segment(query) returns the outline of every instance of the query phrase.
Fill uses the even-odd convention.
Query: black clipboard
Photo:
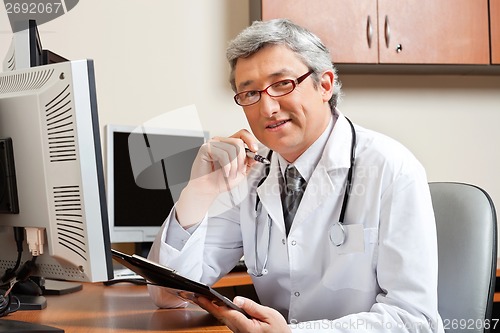
[[[207,285],[191,280],[176,273],[176,271],[135,254],[130,255],[111,249],[113,259],[141,276],[152,284],[167,288],[169,292],[182,299],[190,302],[196,304],[195,300],[197,296],[203,296],[219,305],[224,305],[230,308],[238,311],[250,318],[250,316],[226,297],[222,295]]]

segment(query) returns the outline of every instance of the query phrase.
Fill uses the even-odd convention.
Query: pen
[[[266,164],[270,164],[271,162],[266,158],[249,150],[248,148],[245,148],[246,154],[246,156],[255,160],[261,163]]]

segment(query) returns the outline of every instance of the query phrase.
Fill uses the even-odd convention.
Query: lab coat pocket
[[[329,251],[330,255],[329,260],[325,265],[324,283],[332,290],[349,289],[353,289],[367,291],[373,291],[376,287],[376,282],[374,262],[378,232],[378,228],[364,228],[361,223],[356,225],[345,225],[346,235],[344,244],[337,246],[329,240]]]
[[[373,249],[373,245],[377,242],[378,236],[378,228],[364,228],[362,224],[352,224],[350,225],[344,225],[345,233],[345,240],[342,245],[338,246],[331,244],[335,253],[339,255],[358,253],[365,253],[369,252]]]
[[[345,239],[343,244],[337,247],[337,254],[346,254],[360,252],[365,252],[365,244],[364,229],[362,224],[354,224],[352,225],[343,225],[344,231],[344,235]],[[332,231],[336,229],[332,229]]]

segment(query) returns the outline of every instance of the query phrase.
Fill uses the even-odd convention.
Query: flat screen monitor
[[[192,164],[200,147],[208,137],[208,132],[187,130],[138,126],[107,125],[107,180],[108,208],[110,220],[110,237],[112,243],[130,242],[135,243],[148,243],[153,241],[159,230],[189,179]]]
[[[25,241],[23,255],[24,262],[36,256],[37,271],[35,275],[53,279],[76,281],[104,281],[113,277],[102,153],[97,108],[93,61],[81,60],[0,73],[0,138],[3,146],[0,171],[0,276],[16,264],[17,253],[13,230],[16,226],[36,233],[28,232],[27,237],[36,236],[30,243],[34,250],[29,250]]]
[[[23,25],[14,32],[10,46],[3,61],[3,71],[13,71],[13,70],[33,67],[67,61],[67,59],[49,50],[43,50],[36,20],[29,20],[25,21],[17,22],[17,25]]]

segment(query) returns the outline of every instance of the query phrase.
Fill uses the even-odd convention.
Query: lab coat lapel
[[[279,172],[279,167],[278,158],[273,155],[271,162],[270,171],[268,176],[264,182],[256,189],[257,192],[263,207],[262,213],[267,213],[271,218],[275,226],[283,232],[285,232],[283,216],[280,193]]]
[[[351,129],[349,124],[343,115],[339,112],[339,117],[327,142],[322,156],[309,181],[305,192],[292,225],[292,230],[297,225],[309,218],[312,213],[330,197],[342,195],[343,197],[345,182],[345,177],[350,165],[350,154],[352,134]]]

